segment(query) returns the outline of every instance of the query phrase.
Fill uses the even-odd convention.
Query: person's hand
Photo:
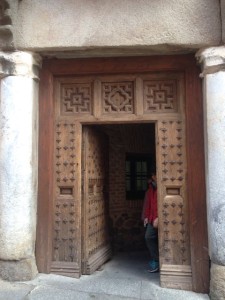
[[[158,216],[153,222],[153,226],[154,228],[158,228]]]
[[[145,228],[148,223],[148,218],[145,218],[144,221],[144,226]]]

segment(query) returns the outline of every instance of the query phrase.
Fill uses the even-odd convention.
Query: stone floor
[[[11,283],[0,280],[0,300],[62,300],[85,300],[89,299],[104,300],[114,300],[118,299],[125,300],[131,299],[160,300],[175,300],[186,299],[190,300],[205,299],[209,299],[208,295],[204,294],[197,294],[192,292],[161,288],[159,285],[159,273],[151,274],[146,271],[147,258],[145,253],[123,253],[116,256],[99,270],[92,275],[84,275],[79,279],[75,279],[62,276],[54,275],[39,274],[34,280],[27,282],[19,282]]]

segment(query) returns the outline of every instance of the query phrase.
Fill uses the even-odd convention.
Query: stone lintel
[[[0,52],[0,78],[3,78],[9,76],[20,76],[29,77],[35,79],[39,79],[38,72],[38,71],[41,66],[41,58],[39,54],[28,52],[16,51],[14,52]]]
[[[204,49],[200,49],[196,54],[196,58],[202,68],[202,72],[200,76],[203,77],[208,74],[211,74],[216,73],[220,71],[225,71],[225,46],[221,46],[217,47],[212,47]]]

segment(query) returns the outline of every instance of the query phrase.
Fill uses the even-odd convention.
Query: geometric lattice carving
[[[176,88],[177,81],[175,80],[154,80],[150,81],[144,81],[144,113],[159,112],[176,112],[177,110],[177,86]]]
[[[61,113],[65,115],[72,114],[78,114],[91,113],[92,91],[91,84],[89,83],[74,83],[69,85],[67,84],[62,84],[61,87]]]
[[[103,113],[124,113],[128,114],[134,112],[134,87],[133,82],[115,82],[111,83],[102,83],[102,87],[103,109]]]

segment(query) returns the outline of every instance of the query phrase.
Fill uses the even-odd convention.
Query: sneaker
[[[149,267],[148,272],[150,273],[154,273],[159,271],[159,262],[154,260],[151,260],[149,263]]]
[[[149,268],[152,268],[154,263],[154,260],[150,260],[148,263]]]

